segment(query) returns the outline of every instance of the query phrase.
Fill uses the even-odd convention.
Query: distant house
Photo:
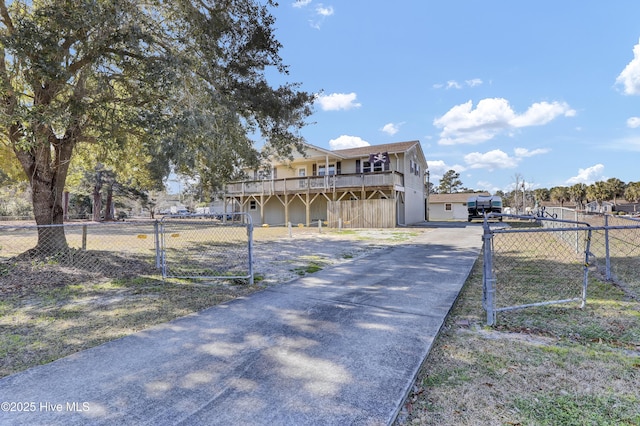
[[[419,141],[409,141],[337,150],[329,150],[306,144],[305,156],[295,152],[293,160],[273,160],[263,168],[269,171],[249,170],[244,171],[253,179],[226,184],[223,201],[227,211],[239,211],[249,213],[254,224],[284,225],[288,223],[312,226],[321,221],[328,227],[344,227],[385,228],[412,224],[425,221],[426,177],[427,163]]]
[[[486,192],[479,193],[462,193],[440,194],[429,194],[429,221],[448,220],[462,220],[467,221],[468,217],[467,202],[470,196],[484,195],[488,196],[492,194]]]
[[[605,201],[601,203],[597,201],[593,201],[586,204],[585,211],[587,213],[612,213],[614,208],[614,204],[610,202]]]

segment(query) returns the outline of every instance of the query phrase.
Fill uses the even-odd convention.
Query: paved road
[[[144,425],[368,425],[389,424],[395,419],[420,367],[470,271],[481,247],[481,227],[432,228],[406,245],[387,248],[345,265],[324,270],[309,276],[150,329],[5,378],[0,380],[0,401],[17,403],[12,406],[33,412],[0,412],[0,424],[51,425],[117,424]]]

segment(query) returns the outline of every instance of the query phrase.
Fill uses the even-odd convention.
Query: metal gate
[[[172,215],[161,218],[159,233],[160,237],[161,266],[163,278],[205,279],[209,280],[218,279],[222,280],[245,279],[252,285],[253,281],[253,228],[251,217],[244,213],[226,213],[222,214],[192,215]]]
[[[586,302],[591,250],[592,229],[588,223],[536,217],[489,214],[488,217],[494,217],[531,220],[554,223],[557,227],[509,228],[492,228],[486,217],[484,225],[483,287],[484,293],[483,304],[487,314],[487,325],[495,325],[497,312],[554,304],[578,302],[583,308]]]

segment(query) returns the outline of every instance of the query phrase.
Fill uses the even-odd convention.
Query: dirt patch
[[[407,242],[417,234],[416,232],[402,232],[387,230],[370,231],[364,230],[356,233],[309,233],[292,237],[283,236],[268,240],[259,240],[254,243],[254,271],[260,278],[263,285],[269,285],[286,282],[298,278],[303,274],[305,267],[312,263],[319,265],[321,269],[350,262],[383,248]]]

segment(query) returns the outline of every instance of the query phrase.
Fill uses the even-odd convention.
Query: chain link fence
[[[0,283],[5,290],[15,290],[21,287],[43,283],[64,285],[106,279],[130,278],[144,276],[163,278],[189,278],[226,279],[243,278],[253,282],[250,217],[234,214],[230,220],[214,217],[166,218],[161,221],[144,221],[97,223],[66,223],[62,225],[41,226],[18,224],[0,224]]]
[[[242,213],[234,213],[220,221],[216,216],[209,215],[185,217],[181,216],[164,216],[160,224],[162,273],[164,278],[247,279],[253,285],[253,255],[252,251],[253,239],[253,228],[250,215]]]
[[[629,222],[625,225],[609,225],[606,217],[591,217],[589,221],[579,221],[547,216],[540,217],[500,215],[506,220],[513,219],[532,226],[515,228],[493,227],[486,220],[484,224],[484,307],[487,313],[487,325],[495,324],[498,312],[552,304],[575,302],[584,308],[587,298],[589,279],[609,280],[624,289],[630,297],[637,298],[640,293],[640,222]],[[602,223],[604,226],[593,226],[592,223]]]
[[[100,280],[106,278],[116,279],[140,276],[157,276],[159,263],[157,241],[157,223],[148,221],[125,223],[72,223],[55,226],[15,225],[0,225],[0,281],[4,290],[18,290],[22,287],[37,285],[65,285]]]

